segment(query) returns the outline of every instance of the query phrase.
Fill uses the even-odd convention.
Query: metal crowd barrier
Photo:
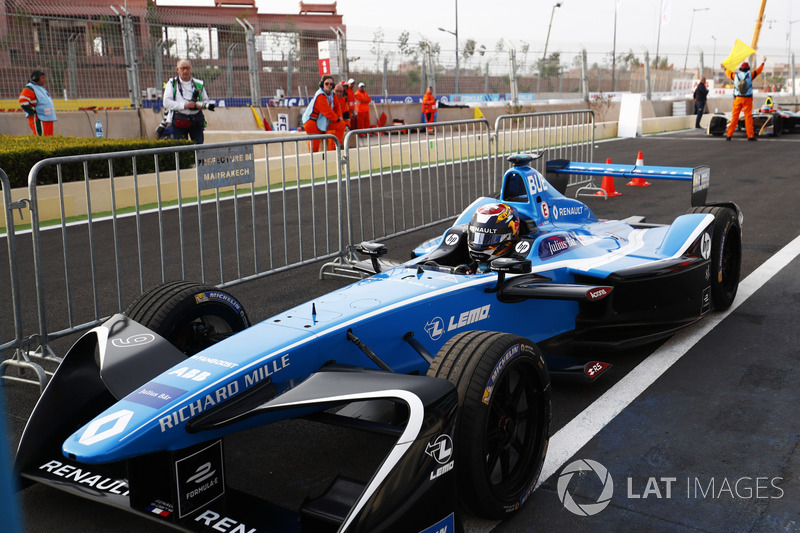
[[[353,269],[358,260],[354,252],[354,244],[369,240],[379,241],[428,227],[454,218],[477,197],[491,194],[493,178],[489,169],[490,139],[489,122],[483,119],[416,125],[403,125],[348,132],[343,145],[349,147],[358,144],[358,149],[348,149],[343,164],[346,230],[348,246],[336,260],[325,264],[320,271],[320,277],[332,276],[359,279],[364,274]]]
[[[543,152],[543,156],[535,162],[536,169],[544,174],[546,163],[551,160],[564,159],[575,161],[593,161],[594,135],[594,112],[590,110],[533,113],[500,116],[495,120],[494,130],[493,175],[499,180],[507,164],[506,157],[512,154],[539,151]],[[571,176],[568,183],[568,188],[578,187],[575,196],[590,195],[602,188],[594,186],[593,178],[585,176]]]
[[[396,126],[349,132],[341,146],[332,135],[305,135],[288,138],[142,150],[45,159],[30,169],[27,198],[12,203],[7,177],[0,173],[4,195],[12,317],[0,315],[0,352],[15,350],[0,369],[3,379],[11,366],[37,374],[30,381],[44,387],[48,374],[31,357],[60,362],[51,346],[54,340],[89,329],[119,311],[150,287],[174,279],[193,279],[222,288],[325,259],[319,276],[361,277],[355,270],[355,244],[367,240],[382,240],[454,219],[474,198],[496,193],[508,154],[547,148],[546,159],[591,160],[593,115],[583,111],[499,117],[493,134],[486,119]],[[252,180],[232,185],[213,181],[231,173],[217,170],[233,159],[252,161]],[[305,144],[317,138],[334,149],[312,154],[304,153]],[[30,230],[16,231],[12,209],[24,216]],[[2,344],[3,326],[13,320],[14,340]],[[152,172],[136,170],[152,157]],[[21,235],[30,254],[18,251]],[[64,176],[77,174],[79,181],[67,181]],[[37,333],[29,334],[38,320]]]
[[[50,355],[40,352],[41,343],[31,351],[30,347],[36,340],[37,336],[25,339],[23,335],[22,305],[21,300],[18,261],[18,255],[13,210],[19,210],[21,216],[22,208],[29,204],[26,200],[12,201],[10,182],[6,173],[0,168],[0,185],[2,185],[8,259],[9,268],[8,273],[9,287],[5,290],[6,296],[5,301],[10,304],[10,310],[13,316],[14,337],[12,341],[3,342],[3,330],[0,324],[0,355],[7,350],[13,350],[12,356],[0,362],[0,375],[10,380],[39,384],[41,393],[48,378],[44,368],[31,359],[39,359]],[[19,370],[19,375],[6,375],[6,371],[12,368]],[[28,378],[24,373],[29,370],[36,376],[35,380]],[[57,364],[61,359],[55,358]],[[7,305],[4,310],[8,309]]]

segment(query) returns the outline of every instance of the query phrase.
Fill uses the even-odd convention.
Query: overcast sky
[[[469,38],[493,51],[500,38],[517,49],[527,42],[533,51],[543,51],[551,14],[553,18],[548,50],[574,54],[584,47],[591,53],[609,53],[612,49],[616,6],[616,51],[642,53],[646,50],[654,57],[657,47],[661,56],[668,55],[671,62],[679,66],[688,46],[692,57],[701,47],[709,64],[713,53],[717,64],[727,55],[737,38],[750,45],[762,0],[562,0],[560,8],[554,10],[555,0],[457,0],[459,41],[462,45]],[[455,0],[405,0],[401,2],[377,0],[337,0],[337,9],[347,27],[349,39],[371,41],[379,26],[383,31],[387,42],[395,39],[400,32],[408,29],[413,43],[425,38],[440,43],[443,51],[455,49],[454,36],[438,31],[438,26],[455,31]],[[800,0],[767,0],[758,51],[769,57],[770,62],[783,63],[787,61],[789,29],[793,28],[792,49],[800,57],[800,24],[790,24],[790,20],[800,22]],[[257,0],[259,11],[265,13],[299,13],[299,0]],[[157,0],[162,5],[214,5],[214,0]],[[663,11],[668,20],[662,24],[659,39],[659,22]]]

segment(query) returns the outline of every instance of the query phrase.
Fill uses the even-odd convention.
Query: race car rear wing
[[[578,162],[572,162],[568,160],[551,160],[546,163],[546,178],[552,184],[564,195],[569,175],[608,176],[617,177],[659,179],[687,181],[692,181],[691,206],[705,205],[710,179],[710,167],[706,166],[690,167],[678,167],[610,164]]]

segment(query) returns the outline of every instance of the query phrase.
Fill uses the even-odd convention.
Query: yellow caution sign
[[[484,118],[484,116],[480,109],[476,106],[474,109],[473,119],[477,119]]]

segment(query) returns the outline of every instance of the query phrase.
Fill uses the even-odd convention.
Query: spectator
[[[766,57],[762,56],[763,60],[760,66],[751,74],[749,62],[743,62],[740,67],[738,72],[731,71],[723,65],[725,69],[725,75],[734,82],[734,99],[731,118],[727,128],[726,136],[726,140],[730,141],[737,126],[740,112],[744,112],[745,125],[748,141],[757,141],[754,131],[752,113],[753,87],[753,80],[760,74],[764,67]]]
[[[434,96],[432,87],[428,87],[422,99],[422,115],[424,123],[433,123],[436,119],[436,100]],[[433,128],[429,127],[428,132],[433,134]]]
[[[357,118],[357,125],[358,129],[366,129],[370,127],[369,106],[372,100],[365,90],[365,83],[362,82],[358,84],[358,89],[355,94]]]
[[[351,78],[346,82],[345,88],[345,96],[347,100],[348,107],[349,113],[349,117],[350,129],[353,130],[357,129],[357,119],[356,106],[353,87],[355,80]]]
[[[334,105],[333,110],[341,119],[329,125],[325,133],[335,135],[339,141],[339,145],[343,146],[345,130],[348,124],[347,116],[349,116],[349,112],[346,99],[344,95],[344,81],[335,86],[334,91]],[[335,146],[333,140],[328,140],[328,150],[335,150]]]
[[[702,76],[694,92],[695,112],[697,116],[696,121],[696,128],[701,128],[701,120],[704,113],[708,92],[706,85],[706,78]]]
[[[46,80],[46,74],[40,70],[35,70],[31,73],[29,83],[26,84],[19,96],[19,103],[21,107],[25,112],[30,127],[34,135],[41,136],[52,136],[54,129],[54,123],[57,119],[53,101],[48,92],[44,87]]]
[[[163,97],[163,106],[171,112],[172,134],[172,139],[185,139],[189,137],[197,144],[204,144],[204,131],[206,124],[203,109],[214,111],[216,103],[210,100],[204,86],[204,81],[193,78],[191,64],[187,59],[182,59],[177,62],[176,70],[179,75],[171,79],[166,83]]]
[[[321,78],[318,91],[313,96],[302,116],[304,130],[310,135],[321,134],[338,127],[333,124],[341,124],[342,131],[344,127],[343,119],[336,113],[334,95],[333,91],[335,83],[332,76],[326,75]],[[316,139],[311,141],[312,152],[319,151],[320,140]]]

